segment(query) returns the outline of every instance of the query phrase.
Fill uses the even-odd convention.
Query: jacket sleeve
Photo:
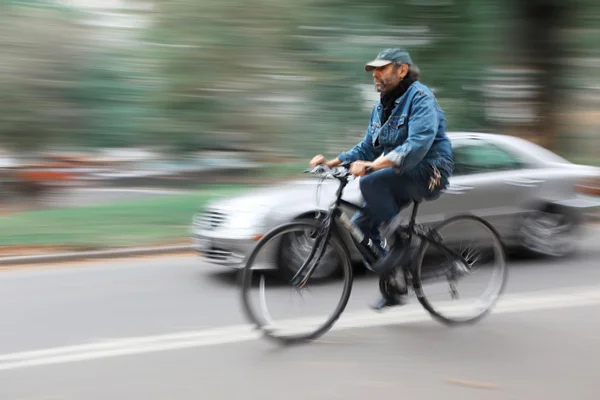
[[[377,109],[374,107],[368,127],[362,141],[348,151],[340,153],[337,158],[344,162],[349,162],[351,163],[358,160],[369,161],[373,161],[380,155],[381,151],[380,149],[376,149],[373,145],[373,117]]]
[[[403,171],[408,170],[416,166],[424,157],[431,147],[436,136],[439,120],[434,97],[424,94],[416,95],[413,101],[412,110],[408,120],[408,136],[405,142],[386,155],[387,159],[395,163],[396,167]]]

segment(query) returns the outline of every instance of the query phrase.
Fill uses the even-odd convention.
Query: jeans
[[[364,201],[363,207],[353,216],[352,221],[360,230],[378,246],[381,251],[385,254],[379,229],[387,224],[405,208],[415,200],[420,201],[433,199],[439,196],[440,192],[448,185],[448,173],[440,169],[441,175],[440,185],[431,191],[429,189],[429,180],[433,173],[433,168],[427,164],[423,164],[400,174],[393,168],[385,168],[369,174],[360,178],[359,185]]]

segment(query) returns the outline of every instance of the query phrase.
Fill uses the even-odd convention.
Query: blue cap
[[[413,63],[411,58],[409,54],[406,50],[398,48],[389,48],[391,49],[386,49],[380,52],[374,60],[370,62],[365,65],[365,71],[370,72],[377,68],[393,63],[403,64],[407,64],[412,65]]]

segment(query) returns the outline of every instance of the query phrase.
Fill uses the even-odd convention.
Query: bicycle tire
[[[440,230],[445,226],[462,220],[466,221],[471,220],[484,226],[489,232],[497,244],[502,262],[501,268],[502,272],[502,277],[495,297],[486,310],[475,316],[470,318],[457,320],[445,316],[434,308],[423,292],[421,279],[422,265],[426,250],[431,240],[422,236],[423,242],[420,244],[415,261],[414,273],[412,278],[412,282],[418,301],[435,320],[447,326],[452,326],[472,324],[477,322],[489,314],[503,293],[505,289],[508,278],[508,269],[506,261],[507,256],[506,249],[500,235],[494,227],[486,220],[478,216],[470,214],[461,214],[449,218],[436,225],[435,230]]]
[[[260,239],[249,255],[246,264],[242,270],[241,279],[242,291],[242,300],[243,310],[246,317],[257,329],[261,331],[266,338],[272,339],[281,344],[290,344],[307,341],[314,340],[321,336],[331,329],[331,328],[339,318],[345,309],[349,300],[352,288],[353,278],[353,273],[351,265],[351,260],[347,250],[336,231],[332,230],[329,238],[327,244],[337,251],[340,257],[340,266],[343,270],[344,280],[342,295],[338,304],[332,315],[317,329],[309,333],[289,336],[281,336],[274,334],[265,328],[263,321],[259,318],[250,305],[249,292],[252,285],[252,267],[260,251],[273,239],[282,234],[296,230],[305,229],[317,229],[321,227],[322,221],[294,221],[277,226]]]

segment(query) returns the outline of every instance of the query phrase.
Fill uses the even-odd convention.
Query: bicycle
[[[351,176],[348,163],[332,169],[322,165],[304,172],[321,175],[323,179],[334,178],[340,182],[329,210],[318,219],[285,223],[272,229],[259,240],[247,258],[241,276],[243,309],[247,317],[266,337],[286,344],[317,339],[331,328],[343,313],[350,297],[353,283],[353,274],[350,257],[350,250],[346,244],[349,236],[369,270],[379,257],[342,210],[342,206],[356,212],[359,207],[341,198]],[[411,217],[407,225],[396,221],[389,236],[395,241],[401,240],[406,250],[397,263],[399,273],[403,273],[408,287],[416,296],[419,302],[435,320],[449,326],[473,323],[488,315],[503,292],[507,281],[506,251],[498,232],[484,219],[473,214],[463,213],[444,219],[433,228],[416,222],[420,201],[413,201]],[[262,317],[251,306],[250,292],[253,284],[253,274],[264,270],[254,267],[261,251],[270,244],[275,244],[278,237],[293,232],[303,232],[314,240],[310,253],[289,282],[301,296],[327,249],[336,253],[340,261],[340,271],[343,281],[342,295],[333,312],[324,322],[319,322],[306,333],[299,332],[297,326],[284,334],[274,321],[266,305],[265,284],[265,275],[261,276],[259,287],[259,300]],[[473,223],[489,234],[491,249],[487,249],[485,255],[493,254],[495,258],[493,278],[474,314],[466,317],[455,317],[446,315],[442,308],[434,307],[430,296],[425,295],[424,284],[441,279],[447,281],[452,301],[459,298],[456,286],[459,279],[474,274],[476,263],[486,258],[480,254],[476,255],[471,247],[456,251],[451,247],[459,242],[462,247],[464,240],[459,241],[450,234],[444,240],[443,229],[458,222]],[[447,262],[434,261],[432,269],[424,261],[436,249]],[[474,236],[471,242],[483,242],[483,234]],[[380,289],[383,293],[383,281],[380,277]],[[466,229],[453,232],[471,232]],[[315,318],[307,321],[315,323]],[[281,298],[277,304],[281,306]]]

